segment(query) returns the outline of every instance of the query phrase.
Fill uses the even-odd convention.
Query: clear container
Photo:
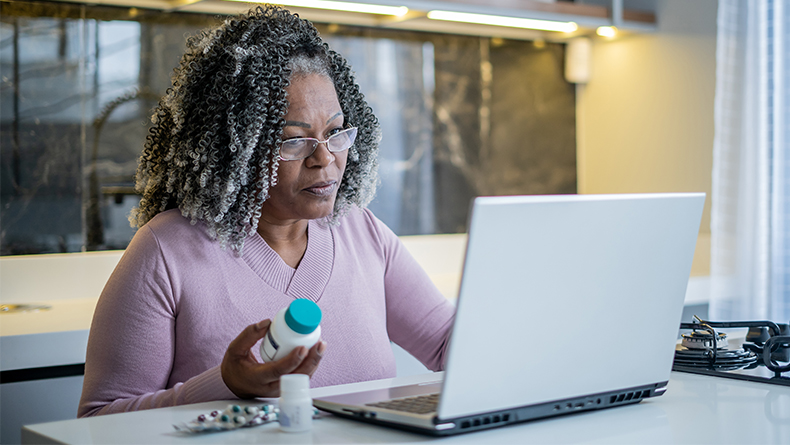
[[[286,356],[297,347],[304,346],[309,349],[319,341],[321,332],[320,323],[322,316],[321,310],[313,301],[305,299],[296,299],[286,308],[281,309],[276,315],[269,328],[268,332],[261,343],[260,350],[261,358],[267,362],[274,361]]]
[[[309,431],[312,427],[313,410],[312,401],[309,391],[309,376],[302,374],[289,374],[283,375],[280,379],[280,386],[279,411],[278,418],[281,430],[288,432],[302,432]]]

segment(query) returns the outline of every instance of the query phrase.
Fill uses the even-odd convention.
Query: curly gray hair
[[[240,254],[246,237],[255,231],[261,216],[261,206],[277,182],[278,155],[288,103],[285,89],[295,75],[324,74],[333,81],[347,126],[358,127],[356,142],[349,150],[347,165],[329,221],[334,224],[353,204],[363,209],[373,199],[377,182],[379,124],[356,83],[348,62],[324,43],[311,23],[279,7],[267,5],[228,19],[219,28],[206,30],[187,40],[187,49],[173,76],[173,85],[159,102],[138,166],[136,187],[143,197],[130,216],[132,226],[141,227],[160,212],[177,207],[194,224],[200,220],[205,223],[211,236]]]

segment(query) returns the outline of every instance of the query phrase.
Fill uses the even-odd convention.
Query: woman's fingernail
[[[270,323],[269,320],[263,320],[259,322],[258,322],[256,326],[257,330],[261,330],[269,326]]]
[[[321,340],[318,346],[317,351],[319,355],[323,355],[326,349],[326,342],[322,341]]]
[[[302,346],[298,348],[298,355],[300,359],[304,359],[305,358],[307,354],[307,349],[304,347]]]

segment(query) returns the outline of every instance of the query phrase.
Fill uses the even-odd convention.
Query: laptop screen
[[[593,195],[482,197],[475,199],[471,215],[467,250],[441,400],[438,415],[443,419],[668,381],[672,358],[705,198],[704,194],[636,194],[632,195]]]

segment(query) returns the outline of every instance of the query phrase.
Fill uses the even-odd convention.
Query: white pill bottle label
[[[287,355],[296,348],[300,346],[310,348],[317,343],[320,338],[321,330],[320,323],[322,316],[321,310],[313,301],[305,299],[296,299],[286,308],[281,309],[274,318],[265,337],[261,343],[260,350],[261,358],[267,362],[275,361]]]
[[[312,421],[313,413],[312,400],[309,394],[309,376],[302,374],[289,374],[281,377],[280,382],[281,397],[279,399],[279,411],[278,418],[281,430],[288,432],[300,432],[309,431],[312,427]]]

